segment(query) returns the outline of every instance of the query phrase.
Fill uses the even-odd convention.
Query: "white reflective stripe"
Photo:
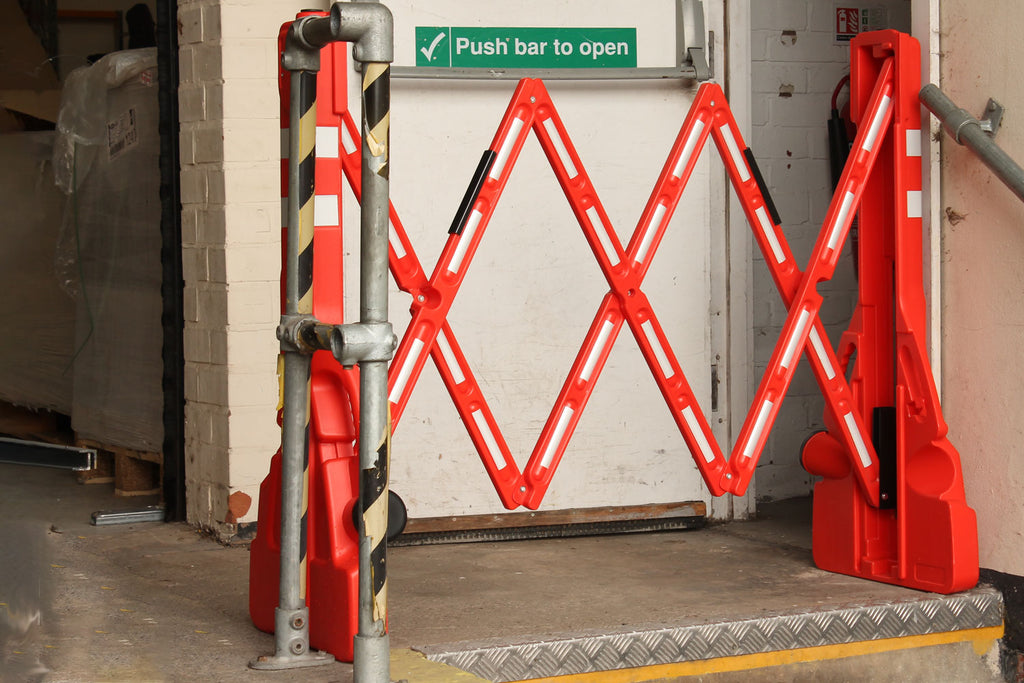
[[[780,264],[784,262],[785,258],[781,245],[775,232],[774,226],[770,220],[765,207],[758,207],[755,212],[763,232],[769,243],[776,261]]]
[[[672,173],[676,178],[681,178],[693,154],[705,124],[703,120],[698,118],[694,123],[694,127],[687,138],[686,142],[675,167]]]
[[[339,226],[338,195],[314,195],[314,226]]]
[[[657,361],[665,378],[669,378],[673,376],[674,372],[664,349],[657,336],[651,321],[647,319],[641,326],[646,338],[652,347]]]
[[[465,381],[465,377],[460,366],[446,337],[443,332],[439,332],[436,339],[438,347],[457,386]]]
[[[499,179],[511,153],[511,151],[525,123],[522,119],[516,117],[512,121],[508,135],[506,136],[491,168],[489,175],[490,178],[495,180]]]
[[[561,414],[543,455],[540,464],[542,468],[549,468],[568,428],[569,422],[575,411],[570,407],[566,406],[563,410]]]
[[[906,137],[906,157],[922,157],[921,129],[908,129],[905,131]]]
[[[840,228],[845,224],[851,209],[854,199],[854,194],[851,192],[846,192],[835,221],[832,227],[827,244],[828,248],[834,251],[838,245],[840,234]]]
[[[404,258],[407,254],[407,253],[401,241],[398,236],[393,222],[389,221],[389,243],[394,251],[398,259]]]
[[[859,429],[858,429],[852,411],[842,416],[853,441],[862,467],[866,468],[871,465],[871,459]]]
[[[764,430],[768,419],[769,414],[774,405],[773,402],[766,400],[761,407],[750,436],[742,452],[743,456],[748,458],[752,456]]]
[[[472,412],[474,422],[480,431],[490,455],[499,470],[506,467],[507,463],[488,424],[484,415],[480,409]]]
[[[646,257],[657,231],[665,217],[668,210],[667,206],[659,202],[646,229],[641,243],[634,259],[634,263],[642,263]]]
[[[338,139],[338,128],[333,126],[316,126],[315,154],[319,158],[339,158]]]
[[[611,265],[615,265],[619,263],[619,258],[609,236],[607,227],[601,219],[600,215],[595,206],[592,205],[585,210],[586,214],[597,234],[601,245]]]
[[[907,200],[907,218],[921,218],[923,206],[922,190],[912,190],[906,192]]]
[[[281,227],[288,227],[289,201],[287,197],[283,197],[281,201]]]
[[[824,345],[816,329],[813,327],[809,334],[809,338],[815,353],[819,360],[829,380],[833,379],[836,375],[835,370],[828,356]]]
[[[691,407],[689,406],[683,409],[682,414],[695,440],[696,440],[702,456],[708,464],[713,462],[715,458],[711,447]]]
[[[280,137],[281,151],[280,153],[281,159],[286,160],[290,158],[290,128],[282,128],[280,131]]]
[[[804,309],[800,314],[796,325],[791,336],[787,341],[784,353],[781,362],[781,366],[785,368],[789,368],[798,349],[799,338],[802,336],[810,320],[810,311]]]
[[[388,400],[392,403],[397,404],[401,397],[415,365],[424,347],[424,341],[416,337],[411,344],[410,351],[400,371],[393,388],[389,395]]]
[[[342,134],[342,144],[346,154],[350,155],[357,151],[358,147],[350,134],[347,126],[342,125],[341,136]]]
[[[552,118],[548,118],[543,123],[544,127],[551,139],[555,147],[557,153],[569,177],[574,179],[578,174],[577,170],[562,139],[559,134]]]
[[[580,376],[583,381],[589,382],[593,371],[602,352],[614,327],[612,322],[606,320],[603,324],[597,339],[594,344],[582,370]]]
[[[891,105],[891,100],[890,96],[886,95],[882,97],[881,104],[872,122],[862,145],[862,149],[869,152],[871,151],[880,132],[885,118]]]
[[[742,182],[747,182],[751,177],[745,160],[740,150],[729,125],[726,124],[720,127],[734,165],[739,175]]]
[[[460,267],[474,233],[482,219],[482,213],[474,209],[466,223],[464,230],[461,234],[451,261],[447,268],[448,272],[457,273]]]

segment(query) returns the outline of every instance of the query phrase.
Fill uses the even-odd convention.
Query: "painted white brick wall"
[[[215,0],[184,0],[179,3],[179,94],[183,272],[185,283],[185,325],[184,329],[187,511],[189,520],[206,528],[215,528],[215,519],[222,518],[226,505],[225,487],[228,480],[228,440],[227,371],[222,332],[227,321],[227,290],[223,264],[223,230],[216,227],[223,224],[222,140],[218,106],[213,104],[220,92],[212,87],[220,81],[218,10]]]
[[[849,70],[849,47],[833,44],[833,15],[835,3],[818,0],[755,0],[751,2],[752,147],[781,216],[783,228],[799,264],[806,265],[831,198],[826,121],[830,115],[830,99],[834,87]],[[809,495],[813,482],[800,465],[800,447],[808,435],[823,428],[824,403],[806,360],[802,361],[756,471],[758,499],[769,500]],[[754,360],[757,379],[763,374],[787,314],[759,251],[754,249]],[[821,317],[834,345],[845,329],[856,301],[856,281],[849,244],[833,279],[819,288],[826,298]],[[891,26],[909,31],[909,1],[903,0],[880,1],[872,4],[888,6]]]
[[[300,9],[320,3],[261,0],[179,0],[179,93],[185,306],[187,496],[189,521],[227,536],[234,532],[236,523],[256,521],[259,483],[266,474],[270,457],[279,446],[280,436],[275,417],[277,397],[275,328],[279,317],[280,221],[279,138],[276,39],[279,27]]]

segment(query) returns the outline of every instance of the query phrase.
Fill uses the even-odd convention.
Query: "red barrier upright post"
[[[339,660],[351,661],[358,619],[358,553],[352,510],[358,499],[358,458],[355,451],[358,384],[356,370],[344,370],[328,351],[316,351],[311,360],[309,502],[306,524],[307,570],[305,578],[310,647],[332,653]],[[346,43],[333,43],[322,49],[317,91],[316,182],[314,204],[313,316],[326,323],[343,322],[343,250],[341,222],[342,158],[342,118],[347,108],[346,67]],[[268,632],[274,631],[274,609],[278,601],[280,542],[280,452],[273,457],[269,476],[261,483],[258,530],[250,550],[250,614],[256,627]],[[281,102],[282,140],[289,135],[289,72],[279,70]],[[287,197],[287,159],[282,160],[282,196]],[[283,51],[288,22],[279,34],[279,50]],[[286,244],[287,225],[282,228],[282,245]],[[326,16],[327,12],[304,12],[299,14]]]
[[[810,472],[824,477],[814,490],[813,551],[816,564],[826,570],[947,594],[974,586],[978,577],[978,551],[975,513],[966,504],[959,455],[948,439],[925,348],[926,312],[922,273],[922,194],[921,190],[920,47],[912,37],[890,30],[859,35],[851,45],[851,103],[859,128],[871,128],[874,122],[866,115],[868,97],[880,73],[892,64],[891,124],[877,129],[878,162],[866,179],[860,209],[860,296],[851,324],[840,344],[840,357],[851,370],[858,411],[867,424],[872,424],[879,461],[880,504],[871,505],[850,474],[850,456],[834,437],[838,425],[827,419],[828,430],[812,437],[804,447],[803,462]]]

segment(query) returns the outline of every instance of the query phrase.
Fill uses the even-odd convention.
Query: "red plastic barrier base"
[[[358,499],[358,457],[354,450],[354,429],[347,385],[351,380],[328,354],[317,353],[313,362],[309,507],[307,545],[308,549],[307,604],[309,608],[310,647],[330,653],[341,661],[352,661],[353,640],[358,628],[358,554],[352,510]],[[272,458],[270,472],[261,484],[258,531],[250,549],[250,580],[249,609],[254,625],[261,630],[274,633],[274,610],[279,603],[281,456],[279,452]]]
[[[953,473],[959,469],[957,454],[930,449],[911,458],[906,485],[902,488],[899,509],[878,509],[869,505],[852,476],[828,476],[814,487],[812,538],[814,563],[823,570],[945,594],[966,590],[977,584],[979,571],[975,512],[964,502],[962,480],[953,480]],[[812,437],[805,446],[803,458],[808,470],[819,474],[826,468],[833,475],[844,466],[849,470],[848,457],[835,439],[823,432]],[[832,463],[825,468],[819,468],[824,460]]]
[[[279,586],[281,472],[281,450],[272,457],[269,473],[260,486],[257,533],[250,546],[249,589],[249,610],[254,626],[265,632],[274,633],[274,611],[278,604]]]

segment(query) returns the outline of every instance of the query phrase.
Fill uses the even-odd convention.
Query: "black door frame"
[[[177,2],[173,0],[156,0],[156,30],[158,57],[160,138],[160,172],[162,293],[163,365],[162,381],[164,438],[163,445],[163,496],[167,521],[182,521],[186,518],[185,489],[184,366],[183,331],[184,327],[181,223],[178,94],[179,79]]]

